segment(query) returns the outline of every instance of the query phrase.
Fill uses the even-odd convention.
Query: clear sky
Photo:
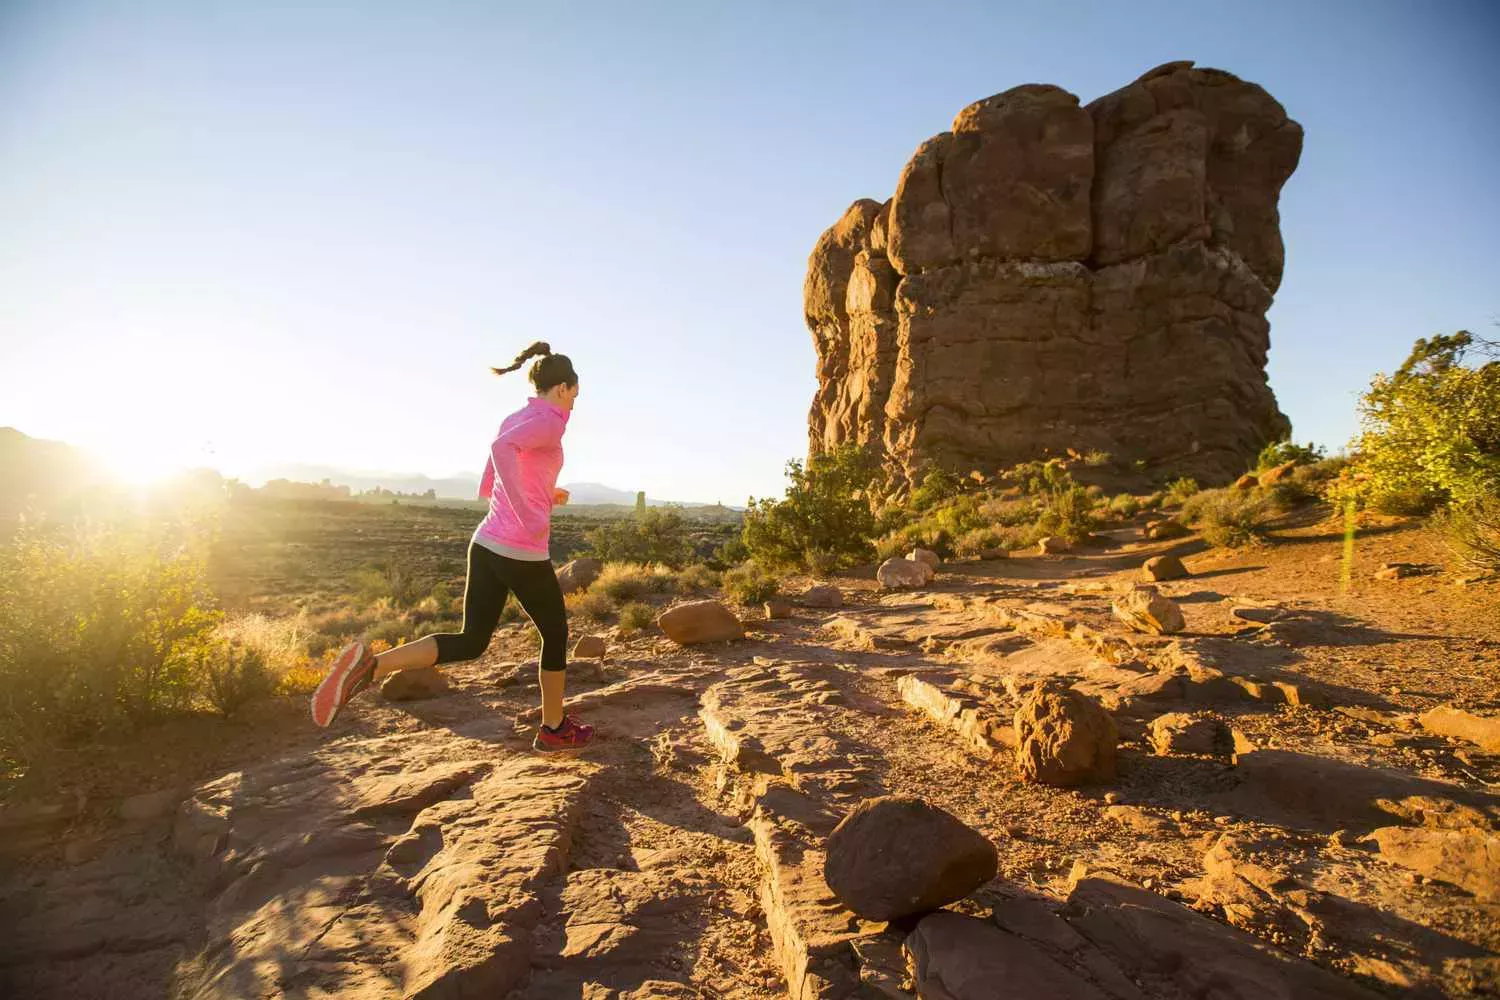
[[[190,462],[250,477],[261,462],[300,461],[439,475],[477,471],[497,423],[529,394],[523,375],[489,376],[533,338],[573,357],[583,388],[568,436],[564,481],[592,480],[672,498],[730,502],[781,491],[784,460],[804,454],[815,357],[800,311],[805,259],[816,238],[855,197],[888,198],[906,158],[969,102],[1025,82],[1055,82],[1088,101],[1173,58],[1226,69],[1265,86],[1307,130],[1303,158],[1280,203],[1289,262],[1272,317],[1271,383],[1299,438],[1340,447],[1355,429],[1354,399],[1374,371],[1395,368],[1416,337],[1465,327],[1494,336],[1500,309],[1500,4],[1443,2],[819,3],[291,2],[0,0],[0,424],[105,450],[116,464],[147,472]]]

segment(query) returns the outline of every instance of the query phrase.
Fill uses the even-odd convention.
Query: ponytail
[[[516,357],[511,365],[503,368],[499,367],[492,367],[491,371],[498,376],[517,370],[529,359],[534,356],[549,356],[552,352],[548,343],[539,341],[531,344]]]

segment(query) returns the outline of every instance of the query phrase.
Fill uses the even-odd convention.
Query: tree
[[[873,455],[855,445],[845,445],[834,452],[814,455],[806,465],[792,459],[786,467],[790,483],[782,500],[750,498],[741,536],[752,557],[771,566],[846,565],[872,556],[875,521],[868,495],[879,471]]]

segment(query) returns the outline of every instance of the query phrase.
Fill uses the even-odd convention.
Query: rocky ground
[[[600,729],[596,747],[572,761],[533,755],[535,682],[503,635],[484,659],[452,669],[447,694],[400,704],[364,697],[328,732],[313,731],[288,705],[221,740],[154,746],[149,738],[76,766],[93,781],[86,807],[63,780],[56,803],[12,807],[4,820],[12,849],[1,886],[0,993],[20,997],[909,997],[1223,998],[1495,995],[1500,992],[1500,742],[1482,720],[1500,707],[1500,591],[1494,583],[1460,586],[1436,570],[1442,552],[1426,531],[1394,524],[1362,535],[1346,562],[1341,533],[1316,525],[1285,532],[1274,546],[1235,554],[1207,553],[1196,539],[1150,542],[1130,527],[1079,553],[945,565],[921,589],[882,593],[870,573],[841,579],[842,608],[795,606],[791,618],[748,620],[745,640],[682,648],[658,634],[612,644],[604,663],[570,666],[574,710]],[[860,919],[834,896],[823,876],[828,833],[858,803],[886,793],[919,797],[964,821],[997,848],[998,875],[938,913],[883,922]],[[1026,695],[1057,681],[1106,708],[1120,735],[1115,777],[1068,789],[1023,781],[1012,720]],[[1176,552],[1192,575],[1157,585],[1184,613],[1186,630],[1164,637],[1131,631],[1111,612],[1149,556]],[[1418,567],[1398,580],[1375,577],[1388,561]]]

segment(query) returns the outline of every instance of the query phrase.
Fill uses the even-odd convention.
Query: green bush
[[[1113,456],[1108,452],[1100,450],[1091,450],[1084,455],[1082,460],[1084,465],[1091,468],[1097,468],[1107,466],[1113,464]]]
[[[605,523],[587,532],[586,537],[592,555],[607,562],[611,561],[660,564],[676,568],[685,564],[691,555],[686,522],[680,510],[672,506],[637,508],[631,517]]]
[[[204,693],[209,702],[222,717],[228,718],[251,700],[268,696],[274,691],[276,682],[260,650],[237,643],[226,643],[218,650],[204,658],[202,666],[204,681]]]
[[[600,622],[606,621],[614,615],[617,603],[606,594],[592,588],[588,591],[569,594],[565,598],[565,604],[570,616],[584,617]]]
[[[997,525],[972,530],[959,537],[954,545],[954,552],[961,556],[976,556],[986,549],[995,548],[1007,548],[1007,529]]]
[[[984,501],[980,507],[980,514],[989,522],[1004,526],[1019,526],[1034,523],[1039,512],[1036,502],[1029,498],[1011,499],[995,498]]]
[[[1500,344],[1462,332],[1418,340],[1409,356],[1393,376],[1378,375],[1360,401],[1361,433],[1357,440],[1355,461],[1335,485],[1335,499],[1390,512],[1413,513],[1451,502],[1467,507],[1500,494],[1500,359],[1473,368],[1463,364],[1469,353],[1493,359],[1500,355]]]
[[[589,588],[589,592],[601,594],[617,602],[637,599],[663,588],[659,574],[651,567],[636,563],[622,562],[608,562],[602,567],[598,576]]]
[[[633,601],[620,606],[618,614],[618,623],[622,634],[629,635],[648,627],[654,622],[657,612],[652,606],[643,602]]]
[[[1454,505],[1439,515],[1436,523],[1445,533],[1451,550],[1461,565],[1482,572],[1500,572],[1500,498],[1488,497],[1468,504]]]
[[[1163,508],[1180,507],[1190,498],[1199,492],[1199,486],[1195,479],[1183,477],[1168,483],[1162,503]]]
[[[731,598],[741,604],[752,605],[762,603],[780,593],[781,580],[774,573],[757,563],[750,561],[728,571],[723,575],[723,588]]]
[[[1262,471],[1292,461],[1302,464],[1312,464],[1322,460],[1325,456],[1324,449],[1310,442],[1306,445],[1297,445],[1288,439],[1267,444],[1258,455],[1254,471]]]
[[[362,567],[355,571],[350,581],[350,587],[363,603],[370,604],[386,599],[394,606],[402,608],[413,606],[427,596],[428,589],[408,565],[398,560],[388,560]]]
[[[1265,540],[1267,528],[1275,513],[1270,499],[1262,492],[1226,488],[1198,492],[1183,505],[1182,519],[1193,524],[1205,540],[1216,547],[1231,548],[1257,544]]]
[[[842,566],[870,558],[875,522],[867,494],[875,480],[877,470],[869,454],[850,445],[831,453],[814,456],[805,467],[795,460],[788,463],[786,471],[791,481],[782,499],[750,499],[743,526],[742,540],[754,560],[768,566],[805,566],[810,553],[822,553]]]
[[[702,563],[696,563],[684,567],[676,573],[674,588],[676,592],[683,594],[691,594],[708,590],[719,585],[721,574]]]
[[[920,483],[912,492],[908,505],[912,510],[925,511],[944,503],[957,496],[961,487],[961,481],[958,476],[945,470],[934,469],[927,472]]]
[[[1141,501],[1132,494],[1122,493],[1112,498],[1109,504],[1109,510],[1114,514],[1123,518],[1129,518],[1135,516],[1141,509]]]
[[[221,615],[213,606],[204,571],[205,533],[193,528],[159,528],[121,524],[82,529],[29,522],[0,547],[0,715],[0,759],[21,760],[42,746],[191,707],[201,690],[201,665],[212,652]]]

